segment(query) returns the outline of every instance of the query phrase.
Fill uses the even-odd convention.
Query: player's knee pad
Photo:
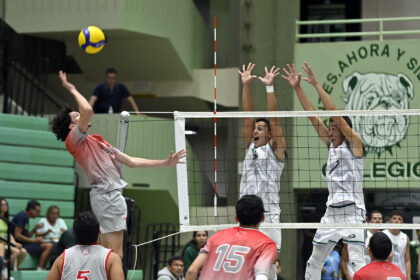
[[[362,245],[348,244],[349,263],[354,273],[356,273],[358,270],[366,265],[366,262],[364,254],[364,246]]]

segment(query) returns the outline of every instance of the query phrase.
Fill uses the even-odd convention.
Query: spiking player
[[[240,187],[240,196],[248,194],[254,194],[258,196],[262,199],[266,211],[265,218],[265,222],[270,223],[280,223],[280,199],[279,195],[281,174],[284,166],[286,145],[278,117],[268,119],[261,118],[254,121],[254,118],[245,118],[243,124],[243,128],[242,133],[244,138],[246,150]],[[246,68],[243,64],[242,72],[238,71],[241,76],[243,86],[242,93],[242,103],[244,111],[253,111],[254,107],[251,92],[251,82],[256,76],[251,73],[255,65],[250,62]],[[279,75],[279,69],[274,66],[269,71],[265,66],[265,77],[257,77],[266,86],[267,98],[267,111],[274,111],[278,110],[273,84],[275,77]],[[276,244],[278,251],[281,249],[281,229],[266,229],[262,231],[269,236]]]
[[[326,177],[329,193],[326,212],[321,220],[321,223],[365,223],[365,207],[363,191],[364,148],[361,138],[352,128],[351,120],[347,117],[330,117],[328,129],[319,117],[309,117],[319,136],[329,149],[329,153],[326,172]],[[339,240],[343,237],[343,242],[348,244],[349,257],[352,270],[356,272],[365,265],[364,250],[364,229],[318,229],[313,240],[313,249],[312,254],[307,263],[305,280],[321,279],[321,270],[326,258]],[[307,111],[315,111],[314,107],[300,86],[301,74],[296,74],[295,66],[288,65],[288,70],[283,68],[286,75],[282,75],[294,89],[303,108]],[[309,65],[305,62],[303,68],[308,75],[304,80],[314,86],[326,110],[337,110],[336,106],[316,79]]]
[[[78,104],[79,112],[74,111],[68,107],[64,108],[53,120],[52,130],[56,135],[58,139],[65,142],[68,150],[78,162],[87,174],[89,182],[92,187],[90,194],[90,201],[92,210],[99,222],[102,235],[101,234],[100,244],[107,248],[113,249],[121,258],[122,254],[123,233],[126,228],[127,209],[125,200],[121,193],[121,189],[128,184],[123,180],[119,162],[131,167],[142,168],[153,167],[174,166],[179,163],[181,158],[185,158],[186,153],[184,149],[176,153],[171,152],[168,158],[163,160],[154,160],[128,156],[124,153],[113,147],[99,135],[88,135],[88,130],[93,113],[93,109],[83,95],[78,91],[74,85],[67,81],[67,75],[60,70],[59,74],[63,87],[67,89],[73,96]]]
[[[245,195],[240,198],[235,207],[236,213],[235,217],[241,226],[220,231],[210,237],[206,244],[192,264],[187,272],[186,280],[193,280],[197,279],[197,275],[201,270],[200,280],[222,279],[241,280],[267,280],[269,276],[270,270],[276,258],[276,246],[274,242],[264,234],[258,231],[258,226],[264,219],[264,206],[261,198],[255,195]],[[270,277],[275,276],[275,270]]]

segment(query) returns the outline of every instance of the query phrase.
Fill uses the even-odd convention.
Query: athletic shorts
[[[28,253],[32,255],[39,256],[41,255],[41,243],[22,243],[23,248],[25,248]]]
[[[260,231],[267,235],[271,239],[275,242],[277,249],[279,253],[281,249],[281,237],[282,237],[281,233],[281,229],[260,229]],[[260,224],[260,226],[267,225],[271,223],[280,223],[280,215],[276,213],[265,213],[265,220],[264,222]]]
[[[127,206],[124,198],[121,193],[121,189],[117,189],[106,193],[102,193],[91,195],[90,198],[91,207],[94,214],[98,220],[100,225],[100,229],[102,234],[106,233],[115,232],[122,230],[126,230]]]
[[[330,242],[337,243],[342,237],[344,243],[357,244],[364,245],[366,232],[364,229],[318,229],[315,234],[313,241],[313,245],[324,245]],[[365,209],[357,208],[355,204],[349,204],[351,205],[336,207],[328,206],[326,211],[324,215],[321,220],[321,223],[365,223]]]

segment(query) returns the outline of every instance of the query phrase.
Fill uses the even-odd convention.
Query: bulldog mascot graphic
[[[381,73],[372,73],[362,74],[354,72],[343,80],[343,84],[344,92],[347,94],[345,110],[385,110],[408,109],[409,99],[413,99],[413,83],[403,74],[394,75]],[[352,117],[353,127],[357,133],[361,136],[367,152],[380,153],[400,142],[405,137],[409,123],[409,117],[398,115],[396,116],[368,116]]]

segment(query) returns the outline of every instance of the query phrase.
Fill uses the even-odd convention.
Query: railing
[[[36,59],[33,59],[21,61],[11,60],[8,59],[0,61],[1,72],[0,81],[0,88],[4,96],[3,113],[40,116],[44,115],[46,104],[52,106],[56,109],[61,108],[60,104],[47,94],[46,90],[47,86],[47,78],[49,61],[45,58],[40,58]]]
[[[359,19],[348,19],[330,20],[296,21],[296,40],[298,41],[301,39],[326,38],[349,37],[372,36],[378,36],[379,40],[383,41],[385,35],[399,35],[416,34],[420,34],[420,29],[410,30],[384,30],[384,23],[387,22],[415,21],[420,21],[420,17],[404,17],[402,18],[381,18]],[[314,33],[300,34],[300,26],[319,25],[348,24],[361,24],[364,23],[378,23],[379,27],[377,31],[344,32],[328,33]]]

